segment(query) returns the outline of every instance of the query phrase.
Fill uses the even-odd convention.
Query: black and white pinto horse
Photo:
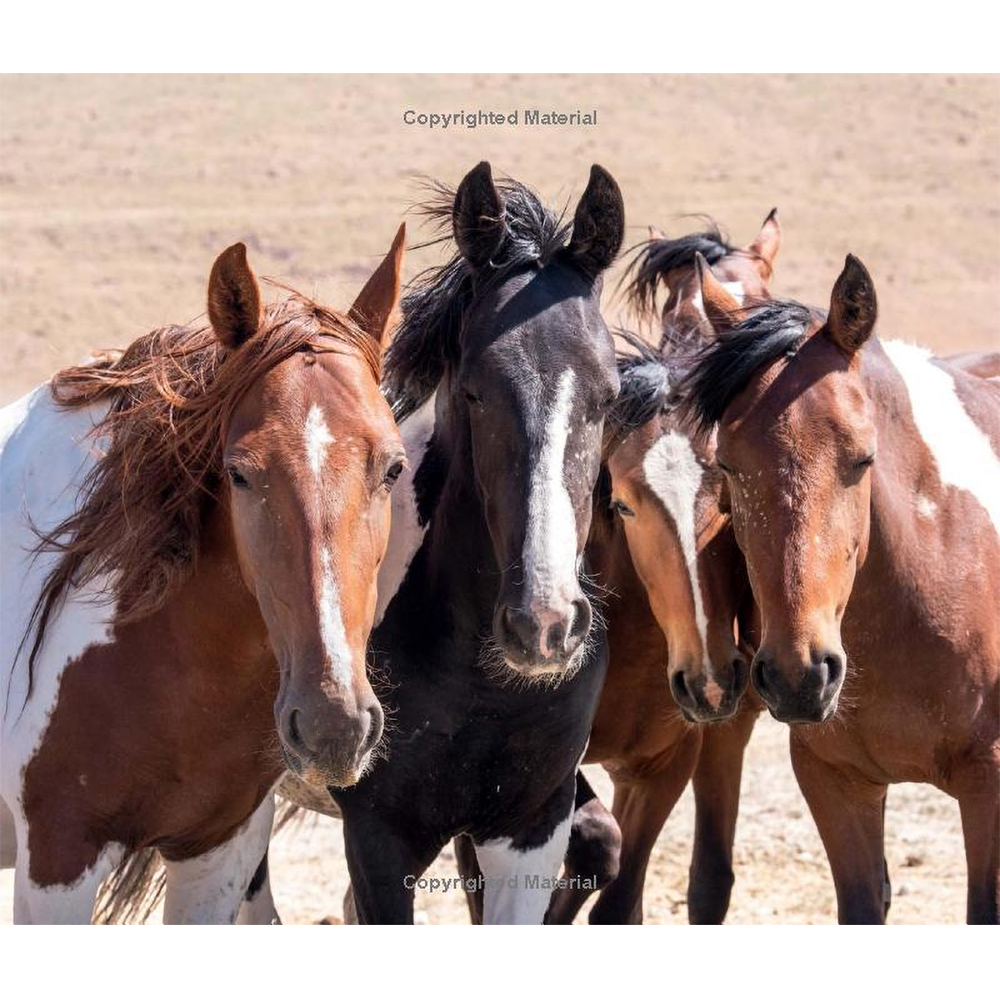
[[[585,591],[584,554],[600,460],[604,414],[618,393],[613,342],[600,314],[601,276],[620,248],[624,230],[623,200],[614,178],[595,165],[570,228],[520,183],[495,180],[483,162],[469,173],[454,194],[444,189],[426,212],[451,231],[459,251],[447,264],[422,275],[404,300],[402,323],[387,357],[386,385],[402,424],[410,464],[394,502],[393,538],[379,580],[379,606],[369,648],[389,721],[381,760],[358,785],[332,792],[341,812],[357,917],[363,923],[412,922],[415,881],[454,835],[469,835],[485,879],[484,916],[487,923],[541,923],[565,855],[573,812],[576,770],[586,745],[607,666],[606,638]]]

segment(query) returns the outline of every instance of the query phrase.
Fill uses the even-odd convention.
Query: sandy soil
[[[650,222],[676,234],[694,228],[685,213],[711,212],[739,242],[750,240],[769,208],[778,205],[785,234],[774,291],[822,305],[848,249],[868,263],[879,288],[882,335],[915,339],[943,352],[1000,345],[1000,83],[997,78],[953,77],[383,77],[297,77],[3,78],[0,82],[0,330],[3,347],[0,404],[97,347],[124,345],[153,326],[190,319],[203,309],[204,284],[215,253],[238,238],[247,241],[255,267],[344,307],[387,245],[406,207],[420,197],[414,178],[424,173],[452,183],[483,157],[560,203],[576,198],[595,159],[613,171],[625,193],[632,242],[643,238]],[[823,922],[834,918],[833,896],[822,848],[789,769],[784,728],[762,719],[748,752],[731,922]],[[894,879],[893,922],[953,922],[964,916],[964,863],[957,807],[934,789],[902,785],[889,793],[887,852]],[[278,839],[273,864],[276,897],[285,920],[296,923],[339,913],[346,878],[339,824],[322,821]],[[599,109],[598,128],[426,130],[401,124],[403,110],[448,111],[479,108]],[[658,841],[647,881],[646,910],[649,922],[682,922],[693,820],[687,793]],[[418,895],[418,919],[429,923],[466,919],[460,897]],[[0,874],[0,920],[9,921],[12,876]],[[410,254],[408,275],[437,259],[435,250]],[[451,875],[454,860],[443,855],[437,868]],[[607,801],[608,781],[598,769],[598,788]]]

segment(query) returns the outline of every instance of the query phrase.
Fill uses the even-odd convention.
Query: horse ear
[[[588,184],[576,208],[572,235],[568,250],[578,266],[594,279],[611,264],[618,252],[624,239],[625,224],[623,199],[619,188],[613,177],[601,166],[594,164],[591,169]]]
[[[854,354],[869,339],[877,318],[877,300],[873,281],[865,266],[851,254],[847,254],[844,267],[833,288],[827,325],[828,334],[838,346],[848,354]]]
[[[649,242],[665,239],[665,233],[657,227],[652,225],[648,225]]]
[[[381,345],[389,328],[391,318],[399,299],[406,228],[403,222],[398,230],[389,251],[365,284],[349,311],[349,318]]]
[[[702,305],[705,315],[716,332],[725,331],[731,329],[740,323],[744,317],[744,312],[740,303],[717,279],[707,261],[700,252],[695,252],[695,260],[702,298]]]
[[[246,246],[242,243],[236,243],[222,252],[216,260],[210,273],[208,289],[208,316],[214,332],[222,344],[230,349],[238,347],[255,334],[260,326],[262,309],[259,285],[247,261]]]
[[[780,246],[781,234],[777,208],[773,208],[766,218],[756,238],[749,246],[749,250],[761,258],[769,267],[773,267]]]
[[[476,269],[485,267],[502,244],[505,232],[504,208],[502,199],[493,181],[490,163],[482,161],[466,175],[457,189],[453,209],[453,231],[456,242],[464,258]]]

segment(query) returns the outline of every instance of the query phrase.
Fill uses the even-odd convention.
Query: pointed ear
[[[658,240],[665,239],[665,233],[657,227],[650,225],[648,227],[649,241],[652,242]]]
[[[722,332],[733,328],[743,320],[745,313],[740,303],[718,280],[712,271],[711,267],[701,253],[695,252],[695,262],[701,291],[703,312],[716,332]]]
[[[877,300],[873,281],[865,266],[851,254],[847,254],[844,267],[833,288],[827,325],[827,333],[842,350],[849,354],[853,354],[862,347],[871,335],[877,316]]]
[[[349,310],[349,318],[382,346],[389,328],[391,318],[399,299],[406,228],[402,223],[387,254],[368,280]]]
[[[777,208],[773,208],[766,218],[757,236],[748,249],[759,256],[768,266],[772,269],[780,246],[781,233],[778,216]]]
[[[246,248],[243,243],[236,243],[221,253],[215,262],[210,273],[208,291],[208,316],[214,332],[222,344],[230,349],[238,347],[256,333],[260,325],[262,308],[258,283],[247,261]]]
[[[485,267],[502,244],[505,228],[503,201],[494,183],[490,165],[487,161],[483,161],[470,171],[462,181],[456,193],[453,209],[453,231],[456,242],[464,258],[476,269]]]
[[[591,277],[595,278],[612,263],[620,248],[624,237],[625,224],[623,199],[619,188],[613,177],[599,165],[594,164],[591,169],[589,181],[575,212],[572,236],[568,249],[575,262]]]

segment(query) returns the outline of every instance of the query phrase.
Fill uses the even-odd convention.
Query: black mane
[[[622,288],[625,299],[639,316],[650,316],[654,313],[658,286],[672,269],[694,266],[696,252],[700,252],[711,266],[736,250],[711,218],[704,217],[708,227],[704,232],[693,233],[674,239],[651,239],[632,248],[629,252],[632,258],[622,279]]]
[[[444,265],[425,270],[412,281],[402,300],[402,320],[385,355],[383,386],[397,419],[402,419],[421,405],[434,391],[448,363],[458,361],[462,317],[485,279],[481,271],[478,276],[458,252]],[[545,266],[558,251],[568,246],[572,225],[564,222],[564,216],[545,207],[533,190],[507,177],[496,183],[504,202],[505,237],[490,262],[492,266],[485,281],[500,282],[514,270],[529,264]],[[418,209],[435,222],[440,235],[422,246],[434,245],[452,238],[452,214],[456,191],[437,182],[430,183],[432,198]]]
[[[665,409],[674,401],[677,387],[672,368],[666,356],[636,335],[619,329],[615,334],[627,342],[636,353],[618,352],[617,364],[621,387],[618,397],[605,417],[605,451],[606,455],[630,433],[650,420]]]
[[[824,315],[795,301],[774,300],[754,310],[738,325],[731,330],[722,332],[696,355],[681,385],[682,405],[686,414],[700,431],[705,432],[720,420],[730,403],[743,388],[754,373],[783,354],[794,353],[801,344],[814,320]]]

